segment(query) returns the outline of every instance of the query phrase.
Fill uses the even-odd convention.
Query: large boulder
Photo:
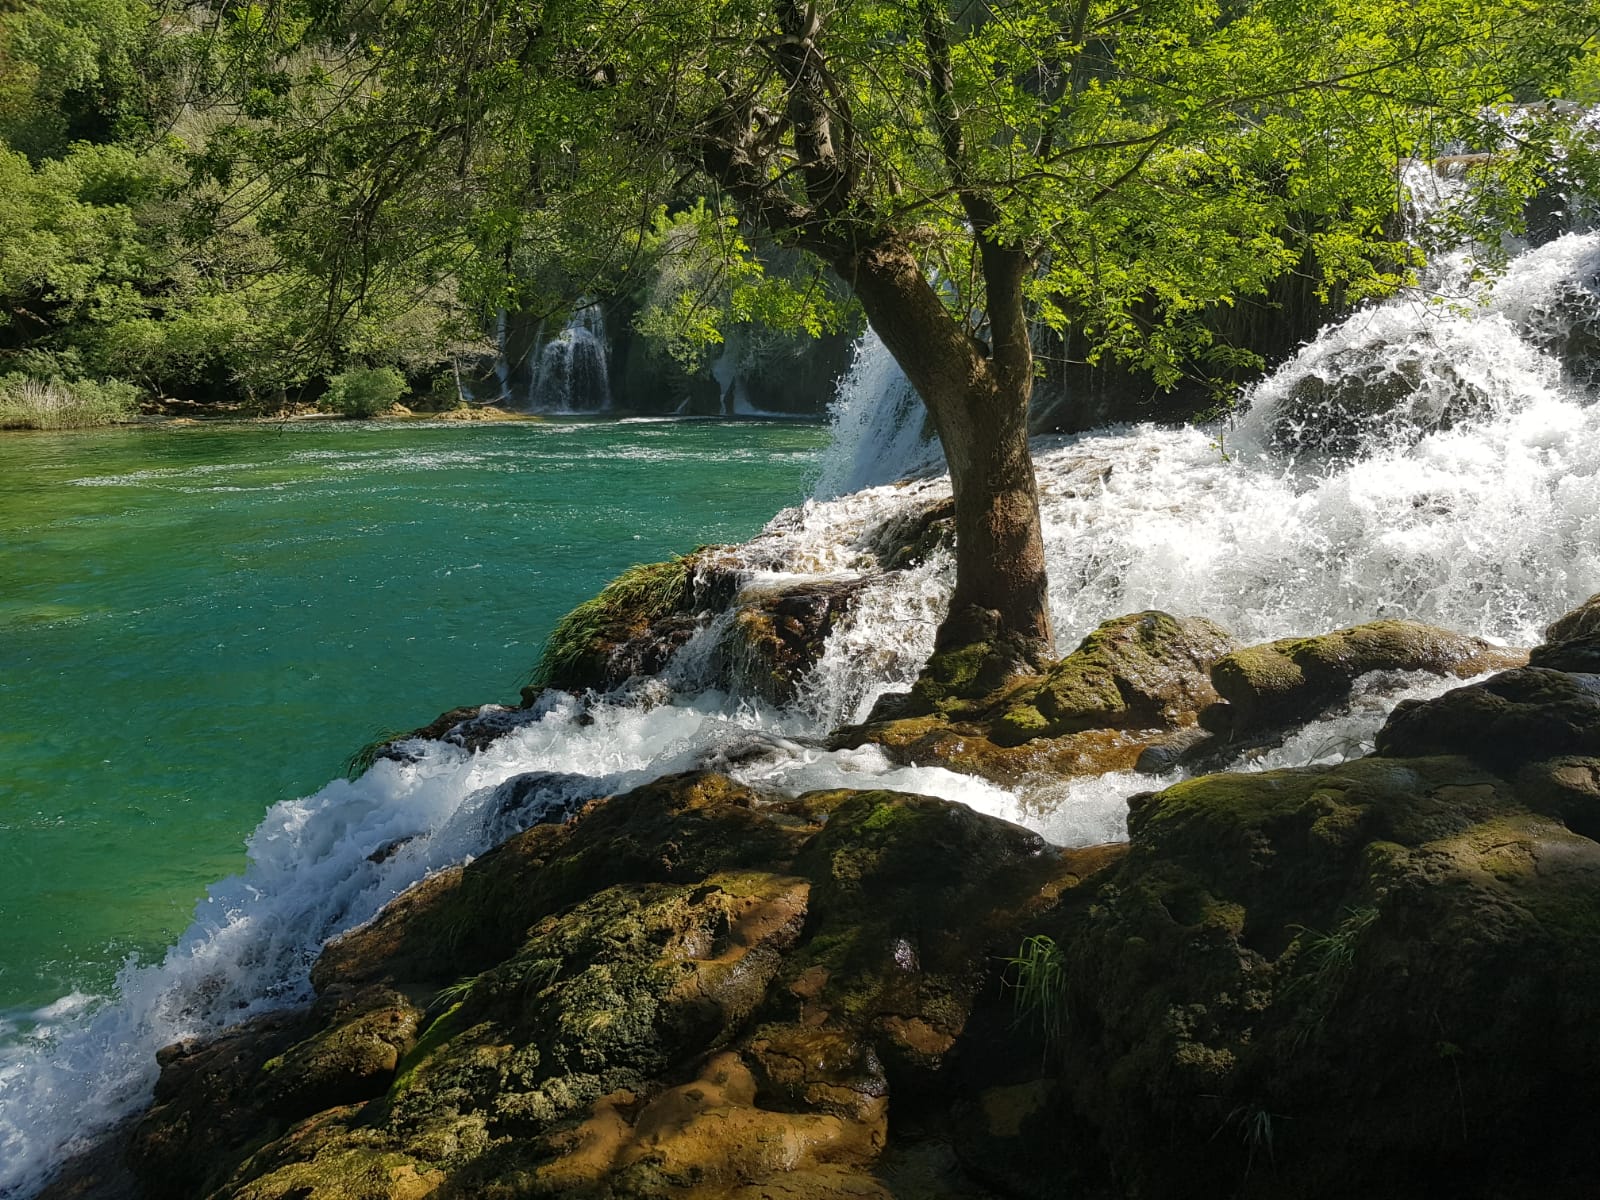
[[[1478,684],[1453,690],[1431,702],[1401,702],[1378,734],[1377,753],[1393,757],[1456,753],[1505,770],[1557,755],[1600,754],[1600,676],[1531,667],[1500,673]]]
[[[1383,342],[1358,343],[1324,353],[1315,365],[1288,383],[1262,420],[1268,444],[1281,451],[1327,455],[1353,455],[1400,436],[1413,440],[1430,431],[1443,429],[1491,411],[1492,398],[1477,382],[1459,370],[1424,331],[1402,347]]]
[[[1051,927],[1060,950],[1060,1004],[1068,1015],[1058,1049],[1060,1093],[1034,1107],[1054,1121],[1062,1145],[1099,1147],[1106,1160],[1075,1189],[1091,1194],[1200,1198],[1580,1197],[1593,1194],[1592,1122],[1600,1110],[1600,848],[1571,814],[1600,815],[1600,759],[1563,760],[1518,783],[1460,758],[1370,759],[1328,768],[1200,778],[1135,803],[1129,855],[1094,891],[1077,893]]]
[[[1103,623],[1037,683],[1012,696],[994,724],[995,740],[1014,745],[1038,737],[1052,738],[1093,728],[1171,729],[1194,724],[1198,712],[1218,700],[1209,675],[1215,663],[1237,645],[1227,632],[1205,618],[1177,618],[1159,611],[1146,611]]]
[[[1213,663],[1236,645],[1225,631],[1208,620],[1147,611],[1104,622],[1067,657],[1039,669],[1029,656],[1029,648],[983,632],[954,649],[936,652],[909,693],[882,697],[865,724],[839,731],[834,743],[846,746],[877,744],[894,762],[938,764],[1008,783],[1043,775],[1083,775],[1132,768],[1146,749],[1196,725],[1198,711],[1217,706],[1208,671]]]
[[[424,1196],[797,1198],[892,1197],[915,1179],[915,1195],[983,1200],[993,1194],[962,1172],[949,1149],[947,1064],[975,1008],[993,1003],[993,963],[1058,896],[1115,859],[1115,852],[1054,853],[1032,833],[948,802],[887,792],[834,792],[772,802],[717,775],[685,775],[591,804],[574,822],[527,831],[466,867],[439,873],[393,902],[374,922],[331,943],[313,973],[319,997],[310,1009],[167,1052],[156,1104],[138,1125],[134,1161],[152,1194],[284,1200],[419,1200]]]
[[[1357,678],[1375,671],[1419,671],[1465,678],[1491,670],[1520,665],[1527,659],[1523,653],[1498,648],[1483,640],[1411,621],[1381,620],[1315,637],[1285,639],[1224,654],[1210,671],[1213,685],[1227,706],[1202,713],[1202,724],[1218,732],[1234,734],[1256,729],[1287,726],[1303,720],[1348,694]]]

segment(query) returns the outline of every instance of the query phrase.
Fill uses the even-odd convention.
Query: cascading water
[[[1055,626],[1064,651],[1102,619],[1150,607],[1212,617],[1246,641],[1319,632],[1381,616],[1408,616],[1516,644],[1535,640],[1542,625],[1600,587],[1600,406],[1592,405],[1593,365],[1600,360],[1600,237],[1573,233],[1517,257],[1487,304],[1405,296],[1334,325],[1254,390],[1247,413],[1230,429],[1118,429],[1035,444]],[[516,828],[668,771],[711,765],[770,788],[891,787],[945,796],[1029,825],[1064,845],[1120,837],[1127,795],[1165,781],[1126,775],[1027,782],[1011,791],[935,768],[892,768],[877,751],[823,752],[813,739],[861,715],[882,691],[908,682],[927,653],[951,583],[949,557],[937,551],[912,570],[882,573],[870,551],[882,529],[949,496],[946,478],[853,490],[929,464],[919,407],[876,340],[866,340],[835,412],[839,444],[813,500],[776,518],[760,538],[731,552],[755,587],[815,575],[867,580],[852,614],[833,632],[791,711],[711,689],[713,653],[727,621],[697,634],[660,681],[587,704],[555,693],[530,712],[504,716],[509,731],[476,755],[440,742],[411,743],[414,762],[382,761],[363,777],[272,808],[251,841],[248,871],[215,887],[163,964],[124,969],[116,998],[71,997],[40,1012],[0,1050],[0,1196],[26,1196],[75,1144],[127,1115],[149,1093],[157,1047],[305,997],[308,967],[325,938],[372,916],[385,901],[432,870],[481,852]],[[1341,714],[1305,729],[1255,767],[1339,758],[1368,743],[1396,696],[1362,687]],[[1455,682],[1411,681],[1410,695],[1438,693]]]
[[[942,467],[943,461],[937,442],[925,432],[925,410],[914,389],[876,334],[869,331],[860,339],[850,371],[840,385],[837,398],[829,408],[834,441],[825,458],[814,494],[825,499],[896,480],[918,469]]]
[[[538,347],[528,405],[530,411],[558,413],[588,413],[608,410],[612,403],[603,312],[598,304],[586,304],[576,310],[561,331]]]

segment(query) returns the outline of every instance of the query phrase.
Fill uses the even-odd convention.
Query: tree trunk
[[[1028,445],[1027,417],[1032,387],[1032,356],[1020,290],[1026,263],[1020,256],[985,244],[984,266],[993,349],[984,348],[951,316],[907,244],[891,237],[834,263],[863,303],[869,322],[921,396],[931,416],[952,475],[956,529],[956,585],[949,612],[937,635],[936,649],[950,649],[978,642],[1003,642],[1012,656],[1035,667],[1054,655],[1037,487]]]

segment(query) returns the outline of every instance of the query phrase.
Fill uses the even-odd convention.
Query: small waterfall
[[[1499,421],[1544,405],[1585,401],[1600,376],[1600,234],[1572,233],[1517,256],[1487,297],[1457,276],[1456,291],[1441,298],[1437,291],[1452,280],[1442,274],[1431,279],[1428,292],[1418,290],[1363,310],[1331,328],[1252,390],[1234,437],[1235,445],[1301,454],[1369,454],[1474,420]]]
[[[830,408],[833,438],[813,495],[828,498],[895,481],[915,471],[943,465],[943,457],[936,441],[925,435],[925,410],[919,397],[877,335],[869,330],[858,344],[851,369],[839,387],[838,396]]]
[[[511,376],[512,370],[507,351],[508,331],[508,316],[505,308],[499,308],[496,314],[496,334],[495,338],[496,352],[494,369],[499,388],[496,399],[501,402],[508,400],[511,394]]]
[[[612,407],[604,316],[599,304],[589,303],[578,308],[560,332],[538,347],[528,405],[530,411],[560,413],[590,413],[604,411]]]

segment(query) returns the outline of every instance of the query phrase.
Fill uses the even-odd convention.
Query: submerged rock
[[[1408,347],[1356,345],[1326,354],[1315,372],[1306,372],[1276,401],[1267,423],[1268,443],[1276,450],[1350,456],[1403,434],[1413,440],[1430,431],[1444,429],[1492,411],[1492,399],[1478,382],[1461,373],[1441,354],[1428,335],[1422,334]]]

